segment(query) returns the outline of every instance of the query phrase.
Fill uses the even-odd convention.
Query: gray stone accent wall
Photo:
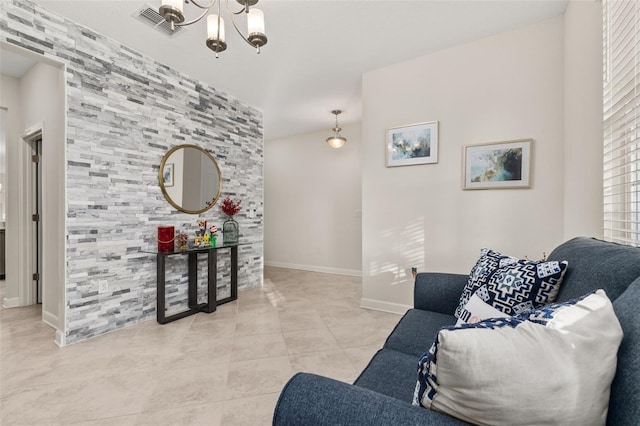
[[[207,85],[151,59],[123,45],[28,1],[2,1],[0,13],[0,40],[66,62],[67,108],[66,172],[67,218],[65,309],[65,337],[68,344],[144,320],[155,318],[156,294],[156,257],[140,251],[156,246],[157,225],[172,225],[193,235],[200,217],[221,228],[224,218],[217,205],[202,215],[190,215],[178,212],[164,198],[158,185],[158,168],[163,155],[174,146],[187,143],[203,147],[217,159],[223,178],[222,195],[242,200],[244,208],[235,218],[239,222],[241,242],[250,243],[239,250],[239,291],[263,284],[263,140],[261,112]],[[186,306],[187,260],[182,255],[167,262],[167,305],[170,311]],[[219,257],[219,293],[222,298],[229,293],[229,250],[221,250]],[[204,297],[206,265],[203,257],[199,270],[200,297]],[[98,283],[101,279],[108,282],[109,292],[98,293]]]

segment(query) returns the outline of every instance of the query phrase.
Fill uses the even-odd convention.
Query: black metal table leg
[[[206,307],[204,312],[210,313],[216,311],[217,305],[217,250],[210,250],[208,253],[208,298]]]
[[[198,303],[197,302],[197,252],[193,252],[188,254],[188,306],[192,309],[197,308]]]
[[[166,324],[165,313],[165,257],[162,253],[158,253],[157,256],[157,322],[161,324]]]
[[[234,245],[231,249],[231,300],[237,300],[238,276],[238,247]]]

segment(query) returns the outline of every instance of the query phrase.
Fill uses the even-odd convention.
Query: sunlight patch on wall
[[[425,218],[421,217],[407,221],[405,226],[396,226],[380,230],[376,247],[376,252],[368,266],[368,275],[372,277],[383,275],[390,285],[396,285],[413,280],[410,268],[415,267],[419,270],[424,270],[426,264],[425,255],[425,227],[424,222]],[[390,249],[393,255],[389,255]]]

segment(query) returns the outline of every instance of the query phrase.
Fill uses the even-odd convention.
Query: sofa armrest
[[[468,424],[452,417],[422,408],[413,406],[409,403],[363,388],[320,376],[306,373],[297,373],[284,387],[276,406],[272,425],[301,426],[367,425],[372,426],[405,425],[434,425],[443,426]]]
[[[468,280],[468,275],[444,273],[418,273],[416,277],[414,289],[414,308],[419,309],[432,311],[444,314],[452,315],[459,303],[460,296]]]

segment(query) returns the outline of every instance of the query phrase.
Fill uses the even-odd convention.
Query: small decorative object
[[[210,246],[211,241],[211,237],[209,233],[207,231],[202,238],[202,243],[206,248],[206,246]]]
[[[199,220],[198,223],[198,229],[195,234],[195,246],[198,247],[202,246],[204,242],[204,238],[206,233],[207,233],[207,221],[205,220]]]
[[[174,251],[174,226],[158,226],[158,233],[157,237],[158,243],[158,251]]]
[[[234,202],[228,196],[221,202],[221,211],[229,217],[223,224],[223,244],[237,244],[239,235],[238,224],[232,217],[241,210],[241,201]]]
[[[185,233],[179,233],[176,237],[177,242],[179,250],[186,250],[187,248],[188,239],[188,235]]]
[[[393,128],[387,130],[386,150],[386,166],[388,167],[437,163],[438,159],[438,121],[432,121],[423,123]]]
[[[209,236],[210,234],[211,247],[215,247],[216,245],[217,233],[218,229],[217,228],[215,225],[210,225],[208,230]]]
[[[489,189],[512,188],[528,188],[529,186],[532,138],[511,141],[465,146],[463,150],[463,189]]]

